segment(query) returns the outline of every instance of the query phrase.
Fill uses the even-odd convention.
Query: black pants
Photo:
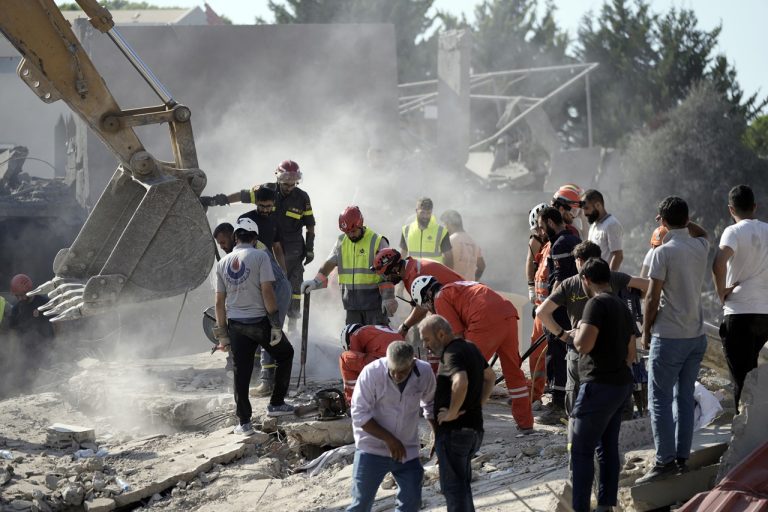
[[[300,289],[304,273],[303,261],[305,256],[303,239],[289,242],[284,240],[282,243],[286,267],[286,274],[291,286],[291,301],[287,316],[290,318],[296,319],[301,317],[301,296]]]
[[[380,305],[377,309],[367,310],[346,310],[346,323],[351,324],[358,323],[364,325],[389,325],[389,319],[382,311]]]
[[[741,393],[747,373],[757,367],[759,353],[768,339],[768,314],[736,314],[725,316],[720,328],[720,333],[728,366],[734,382],[734,390],[736,409],[738,413]]]
[[[275,383],[269,405],[282,405],[288,391],[294,351],[284,333],[280,342],[274,346],[270,346],[270,335],[271,327],[269,321],[263,318],[255,324],[246,324],[231,320],[229,322],[229,333],[234,361],[234,395],[236,406],[236,413],[242,425],[251,421],[252,410],[248,395],[251,376],[253,371],[254,360],[256,349],[259,345],[271,355],[277,364],[275,375]]]
[[[551,385],[552,393],[552,401],[554,405],[563,408],[565,407],[565,396],[567,379],[566,344],[550,333],[547,338],[548,343],[546,357],[547,378]]]

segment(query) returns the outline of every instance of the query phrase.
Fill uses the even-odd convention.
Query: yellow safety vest
[[[417,258],[426,258],[443,264],[443,256],[441,251],[441,247],[443,240],[448,234],[447,229],[438,223],[434,215],[430,219],[428,226],[422,230],[419,226],[417,220],[410,224],[402,227],[402,232],[408,251],[408,255]]]
[[[6,301],[4,297],[0,296],[0,325],[1,327],[4,316]]]
[[[364,226],[364,233],[362,238],[356,242],[352,242],[347,235],[340,235],[341,246],[340,257],[337,263],[338,268],[339,284],[342,289],[353,290],[378,289],[378,285],[382,282],[382,277],[370,270],[381,241],[381,236]]]

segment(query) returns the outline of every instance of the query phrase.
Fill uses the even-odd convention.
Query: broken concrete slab
[[[114,499],[104,498],[97,498],[90,501],[85,501],[83,504],[86,512],[109,512],[115,509],[116,505]]]
[[[653,446],[653,436],[650,417],[644,417],[631,420],[622,421],[620,429],[619,440],[619,449],[622,453],[644,447]]]
[[[354,439],[352,427],[351,418],[342,418],[334,421],[281,422],[282,427],[288,436],[295,439],[301,444],[308,444],[318,446],[327,446],[336,447],[354,443]]]
[[[740,400],[740,413],[733,418],[732,437],[728,450],[724,453],[717,476],[716,482],[720,482],[725,475],[753,452],[757,448],[768,441],[768,428],[768,395],[765,391],[768,387],[768,365],[761,365],[749,372],[746,377]]]
[[[59,423],[54,423],[46,429],[46,446],[63,449],[71,447],[78,447],[83,443],[95,443],[95,429],[90,427],[85,427],[74,425],[70,425]]]
[[[661,480],[633,486],[630,491],[636,512],[643,512],[657,509],[677,503],[686,501],[697,494],[711,489],[714,484],[714,480],[718,467],[717,463],[696,469],[685,473]]]

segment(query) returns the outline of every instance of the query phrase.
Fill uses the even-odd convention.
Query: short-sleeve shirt
[[[588,237],[590,241],[600,246],[601,252],[601,256],[604,260],[608,261],[612,252],[623,250],[623,228],[617,219],[609,213],[605,218],[590,225]]]
[[[280,235],[277,223],[275,219],[274,214],[266,215],[259,214],[256,209],[243,214],[238,217],[238,220],[242,218],[248,218],[252,220],[256,223],[259,230],[258,235],[258,241],[264,245],[267,251],[272,252],[273,250],[273,245],[275,242],[280,243]]]
[[[238,244],[231,253],[222,258],[216,265],[216,293],[226,292],[225,304],[227,317],[234,320],[251,320],[263,318],[267,313],[262,294],[262,283],[275,281],[270,258],[264,250],[256,249],[249,245],[243,244]]]
[[[599,331],[594,345],[591,351],[585,354],[580,354],[578,368],[581,382],[592,382],[617,385],[633,383],[631,371],[626,361],[628,354],[628,344],[635,330],[634,321],[625,303],[617,297],[609,293],[602,293],[590,299],[585,305],[582,322],[597,327]]]
[[[726,246],[732,249],[734,253],[727,263],[726,287],[732,287],[735,283],[739,283],[727,297],[723,308],[726,315],[737,314],[768,314],[768,224],[755,219],[744,219],[733,225],[726,227],[721,237],[719,246]]]
[[[671,229],[665,238],[664,244],[655,249],[652,255],[649,273],[650,278],[664,281],[659,309],[652,331],[653,335],[663,338],[690,339],[700,336],[704,333],[704,329],[701,293],[704,280],[709,273],[708,262],[709,242],[703,237],[691,237],[685,228]]]
[[[582,319],[585,306],[589,298],[586,292],[583,288],[580,276],[576,275],[563,281],[557,289],[550,295],[549,299],[554,303],[559,306],[565,307],[572,326]],[[611,272],[610,282],[611,292],[615,295],[628,286],[631,276],[621,272]]]
[[[465,428],[471,428],[479,431],[483,431],[483,421],[481,403],[483,384],[483,374],[488,365],[477,347],[461,338],[456,338],[447,345],[442,353],[437,373],[437,381],[434,401],[435,417],[441,408],[449,408],[451,400],[452,377],[456,374],[463,371],[467,373],[468,383],[466,398],[459,409],[465,412],[454,420],[438,425],[437,430],[451,430]]]
[[[465,280],[471,280],[475,279],[478,259],[482,256],[480,249],[471,236],[464,232],[450,234],[450,243],[452,247],[453,263],[453,269],[462,276]]]

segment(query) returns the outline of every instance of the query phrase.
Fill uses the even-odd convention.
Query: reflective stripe
[[[508,389],[508,392],[511,394],[517,392],[525,391],[527,394],[527,386],[525,386],[521,387]]]
[[[341,238],[340,256],[337,267],[340,288],[349,290],[360,289],[376,289],[382,280],[381,276],[369,269],[373,264],[374,257],[380,245],[381,237],[369,229],[364,227],[364,233],[362,238],[356,242],[352,242],[345,234]]]
[[[509,398],[515,399],[522,398],[526,398],[528,397],[528,393],[527,391],[519,394],[514,394],[510,393],[509,396]]]
[[[262,367],[264,369],[269,369],[276,368],[277,366],[277,364],[273,364],[275,363],[271,364],[263,364]]]
[[[561,386],[557,386],[553,385],[552,387],[551,385],[551,389],[561,391],[565,391],[566,389],[565,387]]]
[[[256,200],[256,195],[254,190],[252,188],[250,191],[250,199],[252,204],[255,204]]]
[[[550,257],[554,260],[565,259],[563,258],[573,257],[573,255],[569,253],[563,253],[565,254],[555,255],[551,255]]]
[[[302,297],[301,294],[292,294],[291,297],[294,300],[301,300]]]
[[[313,215],[313,211],[311,210],[307,210],[302,213],[302,216],[311,216]]]
[[[298,220],[301,219],[301,215],[290,211],[286,211],[285,214],[288,217],[293,218]]]
[[[443,258],[441,250],[442,241],[447,235],[447,231],[442,225],[438,224],[436,218],[432,216],[427,227],[423,230],[419,228],[418,219],[402,228],[402,233],[405,240],[409,255],[418,258],[426,258],[443,263]]]

